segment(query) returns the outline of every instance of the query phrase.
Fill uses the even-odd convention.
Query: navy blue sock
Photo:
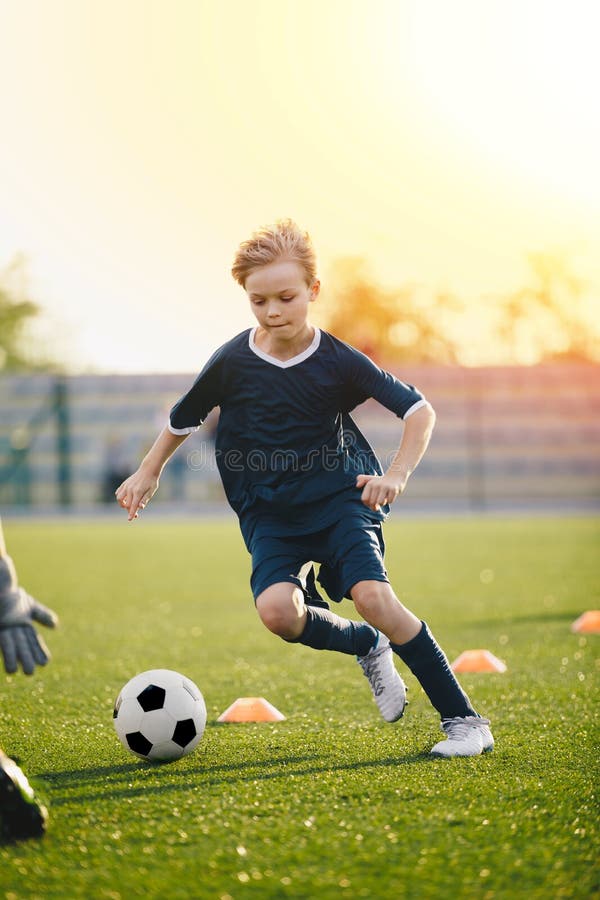
[[[342,618],[329,610],[318,607],[307,606],[307,622],[301,635],[289,643],[299,643],[320,650],[327,649],[358,656],[365,656],[375,644],[378,638],[378,631],[366,622],[355,621]]]
[[[452,670],[444,653],[429,630],[424,621],[421,630],[412,640],[400,645],[391,643],[392,649],[405,663],[418,680],[433,706],[440,714],[442,718],[477,716],[467,695],[460,686]]]

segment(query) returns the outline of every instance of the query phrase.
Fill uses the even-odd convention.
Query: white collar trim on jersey
[[[281,360],[267,354],[255,345],[255,336],[258,326],[256,326],[249,332],[249,347],[260,358],[276,366],[283,368],[291,367],[300,363],[309,357],[316,351],[319,346],[321,337],[321,330],[316,326],[313,339],[310,345],[301,353],[287,360]]]

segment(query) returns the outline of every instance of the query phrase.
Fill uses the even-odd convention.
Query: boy
[[[6,672],[12,674],[21,666],[25,674],[32,675],[36,665],[45,665],[50,657],[47,649],[33,626],[33,620],[50,627],[55,627],[58,621],[57,616],[49,609],[36,601],[19,586],[14,565],[7,552],[2,525],[0,520],[0,647]],[[48,816],[46,808],[38,801],[25,775],[13,760],[6,756],[0,747],[0,842],[40,836],[44,833]]]
[[[258,614],[267,628],[286,641],[356,655],[384,719],[392,723],[402,716],[406,700],[405,687],[393,663],[394,652],[407,664],[440,714],[447,737],[430,751],[444,757],[477,755],[494,747],[488,721],[478,716],[450,670],[448,662],[425,624],[399,602],[389,583],[383,561],[384,547],[381,524],[426,450],[436,415],[418,391],[381,370],[363,354],[308,323],[309,307],[319,294],[315,255],[309,236],[288,218],[254,233],[237,251],[231,273],[247,293],[257,324],[217,349],[188,392],[172,408],[169,421],[137,471],[116,490],[117,500],[133,520],[155,494],[165,462],[216,405],[221,409],[216,441],[217,462],[229,503],[238,515],[241,531],[252,558],[251,584]],[[370,396],[405,420],[400,448],[384,474],[370,446],[349,415],[351,411]],[[316,589],[313,561],[320,563],[318,581],[333,601],[351,598],[365,622],[352,621],[333,614]]]

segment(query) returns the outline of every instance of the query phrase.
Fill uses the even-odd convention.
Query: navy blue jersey
[[[313,342],[304,352],[285,362],[263,353],[254,343],[255,329],[247,330],[223,345],[213,354],[188,392],[175,404],[170,414],[169,429],[177,435],[195,431],[214,407],[221,407],[215,442],[217,463],[228,501],[239,517],[241,529],[248,547],[254,534],[307,534],[326,528],[344,515],[344,504],[360,501],[360,492],[355,485],[358,473],[379,474],[383,472],[374,452],[349,414],[357,405],[372,397],[402,418],[426,403],[422,395],[373,363],[367,356],[329,334],[316,328]],[[360,504],[366,521],[381,521],[385,516]]]

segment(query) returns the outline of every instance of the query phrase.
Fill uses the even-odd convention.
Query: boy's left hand
[[[399,494],[403,492],[406,482],[398,476],[391,476],[388,474],[380,476],[362,474],[357,476],[356,485],[357,488],[362,488],[361,501],[368,507],[374,511],[380,511],[383,505],[391,505]]]

